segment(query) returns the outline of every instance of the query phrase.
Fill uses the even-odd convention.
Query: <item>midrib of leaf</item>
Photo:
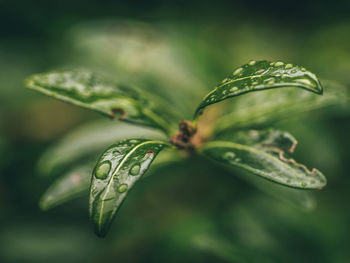
[[[204,99],[209,97],[214,93],[220,88],[229,84],[230,84],[247,79],[251,79],[263,77],[269,75],[257,74],[259,75],[248,76],[230,80],[226,82],[221,84],[212,90],[212,91],[205,95]],[[288,82],[286,83],[275,83],[270,87],[264,87],[264,90],[275,89],[273,88],[284,87],[299,87],[315,93],[317,94],[318,93],[312,90],[313,87],[304,83],[304,85],[310,87],[310,89],[307,89],[301,85],[297,83]],[[244,94],[250,92],[259,91],[259,89],[255,89],[257,90],[246,90],[242,91],[237,94],[238,95]],[[194,121],[198,120],[199,115],[198,114],[202,107],[197,109],[194,115]],[[215,101],[211,103],[208,103],[208,105],[217,103],[219,101]],[[222,98],[220,101],[227,99],[228,98]]]
[[[287,165],[278,158],[275,158],[263,151],[261,151],[253,147],[247,146],[244,145],[231,142],[223,141],[216,141],[214,142],[209,143],[203,148],[216,148],[221,147],[226,148],[231,145],[231,146],[236,148],[238,149],[250,151],[264,156],[273,161],[277,161],[279,163],[285,168],[293,173],[295,172],[291,167]],[[241,165],[237,164],[237,166],[243,166],[245,165]]]
[[[152,143],[152,144],[156,143],[160,143],[164,144],[164,142],[162,141],[147,141],[142,143],[141,143],[133,148],[132,150],[123,157],[121,161],[116,168],[115,172],[112,175],[110,179],[106,188],[105,194],[103,196],[102,200],[104,200],[108,193],[109,193],[111,185],[111,182],[116,175],[119,171],[122,166],[128,158],[133,153],[140,147],[144,145]],[[102,201],[99,216],[99,228],[101,227],[102,217],[102,213],[104,209],[104,205],[105,201]],[[101,232],[101,229],[100,230]]]

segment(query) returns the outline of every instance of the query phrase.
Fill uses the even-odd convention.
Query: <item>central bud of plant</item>
[[[181,149],[186,149],[192,151],[196,146],[193,140],[194,136],[195,135],[197,131],[196,129],[191,122],[186,120],[183,120],[179,122],[179,129],[175,136],[170,139],[171,143]]]

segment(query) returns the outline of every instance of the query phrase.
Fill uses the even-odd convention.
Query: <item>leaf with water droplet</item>
[[[322,94],[322,87],[320,82],[314,74],[298,66],[294,66],[291,64],[286,64],[280,61],[275,62],[261,61],[252,61],[240,67],[233,71],[233,73],[226,80],[205,96],[195,112],[195,119],[203,108],[226,99],[240,95],[248,92],[285,87],[298,87],[318,94]]]
[[[170,115],[165,113],[167,109],[161,108],[157,108],[156,104],[146,98],[144,91],[142,94],[136,89],[127,85],[109,79],[105,76],[101,76],[97,74],[85,71],[60,71],[34,75],[28,78],[25,83],[28,88],[36,90],[45,94],[75,105],[93,110],[109,117],[114,118],[116,113],[120,114],[120,120],[161,129],[167,133],[170,133],[171,125],[168,121]]]
[[[109,147],[98,160],[92,179],[90,191],[90,200],[89,204],[90,218],[95,230],[96,234],[100,236],[105,236],[111,225],[117,211],[127,194],[134,185],[145,173],[154,159],[161,150],[170,144],[162,141],[155,141],[143,139],[127,139],[119,142]],[[107,170],[107,175],[104,174]],[[111,166],[106,165],[107,163]]]
[[[91,179],[91,172],[93,169],[93,162],[89,162],[85,164],[81,165],[74,168],[70,171],[56,179],[52,185],[48,188],[41,198],[39,204],[41,209],[48,210],[61,204],[68,201],[87,193],[90,185]]]
[[[117,125],[109,120],[102,119],[98,121],[94,121],[80,126],[71,132],[67,134],[54,144],[49,147],[40,157],[37,167],[40,174],[43,175],[53,175],[65,169],[73,164],[97,155],[105,148],[117,141],[132,137],[138,137],[143,136],[152,139],[164,139],[168,138],[160,131],[146,127],[139,127],[135,128],[135,126],[127,123],[121,123]]]
[[[226,106],[224,115],[219,118],[218,122],[215,126],[214,137],[218,134],[227,133],[229,134],[236,130],[244,128],[262,128],[270,125],[277,121],[291,118],[300,114],[304,116],[306,112],[316,109],[320,109],[331,106],[339,110],[345,110],[344,105],[349,99],[349,94],[346,87],[338,83],[331,81],[323,80],[324,92],[323,96],[314,96],[314,94],[304,90],[298,89],[289,89],[267,90],[264,92],[259,92],[253,93],[248,96],[242,96],[237,98],[234,102]]]
[[[271,129],[260,131],[255,130],[238,132],[228,137],[221,140],[209,142],[203,146],[202,150],[203,154],[217,161],[234,167],[238,167],[269,180],[286,186],[303,189],[320,189],[326,185],[326,179],[322,173],[316,169],[309,170],[305,165],[298,163],[293,159],[285,156],[293,153],[297,143],[293,136],[286,132]],[[231,158],[233,154],[227,155],[233,152],[235,158]]]

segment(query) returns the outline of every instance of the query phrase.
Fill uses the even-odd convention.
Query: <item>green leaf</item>
[[[254,175],[247,172],[245,173],[243,172],[236,175],[243,180],[246,181],[265,194],[296,209],[304,211],[313,211],[316,206],[316,201],[314,197],[310,191],[301,190],[297,189],[284,187],[283,185],[277,184],[272,183],[260,177]]]
[[[91,182],[91,172],[93,168],[93,164],[94,163],[90,162],[86,164],[76,167],[67,173],[57,179],[46,191],[43,195],[41,199],[39,204],[41,209],[48,210],[53,208],[63,203],[76,198],[88,192],[89,187]]]
[[[320,189],[326,185],[326,179],[322,173],[315,168],[310,171],[305,165],[297,163],[294,159],[289,158],[285,156],[286,152],[293,153],[297,143],[297,141],[288,133],[275,130],[260,131],[252,130],[237,133],[227,140],[215,141],[210,142],[203,146],[202,150],[203,154],[217,161],[234,167],[238,167],[269,180],[286,186],[303,189]]]
[[[166,142],[141,139],[128,139],[120,142],[111,146],[104,152],[98,161],[93,174],[90,192],[90,219],[94,226],[95,231],[98,236],[105,236],[110,227],[114,217],[117,211],[127,194],[134,185],[145,173],[155,157],[164,147],[169,145]]]
[[[292,118],[308,111],[328,107],[333,105],[339,108],[350,98],[346,87],[332,81],[322,81],[324,89],[323,96],[315,96],[310,92],[298,89],[288,89],[268,90],[264,92],[259,92],[245,96],[240,97],[224,109],[228,113],[221,116],[216,124],[214,133],[218,134],[223,132],[246,128],[250,128],[265,127],[277,121]]]
[[[131,125],[127,123],[121,123],[117,124],[105,119],[95,121],[83,124],[69,133],[63,136],[59,141],[52,145],[41,155],[37,165],[38,170],[41,175],[52,175],[61,171],[59,170],[66,169],[73,164],[90,157],[93,158],[101,153],[101,151],[116,141],[132,137],[139,137],[143,136],[152,139],[158,139],[166,140],[166,136],[160,131],[145,127]]]
[[[66,202],[87,194],[89,191],[91,180],[91,173],[93,170],[94,162],[88,162],[88,163],[75,167],[65,174],[56,179],[53,184],[49,187],[43,195],[39,204],[42,210],[48,210],[60,205]],[[165,151],[167,150],[161,152],[153,162],[148,172],[142,178],[147,177],[157,171],[157,169],[161,168],[171,163],[178,162],[182,160],[181,156],[179,155],[178,151]]]
[[[168,117],[164,115],[164,109],[156,109],[155,105],[146,99],[136,90],[129,87],[93,73],[84,71],[69,71],[65,72],[53,72],[42,74],[38,74],[30,77],[25,82],[27,87],[41,92],[45,94],[81,107],[90,109],[109,117],[114,118],[116,113],[121,113],[120,120],[143,125],[159,128],[165,132],[170,133],[170,125],[167,123]]]
[[[198,107],[195,113],[196,118],[202,109],[210,105],[235,96],[254,91],[264,90],[273,88],[288,87],[298,87],[318,94],[322,94],[322,87],[319,81],[315,75],[304,68],[290,64],[286,64],[282,62],[254,61],[250,61],[250,62],[234,70],[234,72],[228,77],[223,80],[222,83],[209,93],[205,97]]]

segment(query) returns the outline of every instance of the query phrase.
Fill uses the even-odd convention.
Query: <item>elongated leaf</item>
[[[57,142],[49,147],[41,156],[38,162],[37,168],[41,175],[52,175],[66,169],[73,164],[90,157],[94,158],[105,148],[117,141],[132,137],[146,137],[150,139],[165,140],[166,136],[159,131],[146,127],[136,127],[133,125],[126,123],[121,123],[117,124],[108,120],[104,119],[101,120],[85,123],[64,136]]]
[[[168,144],[162,141],[154,141],[142,139],[128,139],[120,142],[109,147],[102,155],[98,161],[93,174],[90,193],[90,218],[94,226],[96,234],[100,236],[105,236],[110,227],[114,217],[118,209],[129,191],[133,186],[144,174],[157,154]]]
[[[91,173],[93,170],[94,162],[87,162],[89,163],[75,167],[67,173],[59,177],[46,191],[43,195],[40,201],[40,207],[44,210],[48,210],[53,208],[66,202],[87,194],[89,191],[91,180]],[[152,165],[148,173],[147,173],[141,178],[144,178],[156,172],[160,168],[172,163],[181,161],[182,159],[177,151],[169,151],[163,150],[152,163]]]
[[[126,86],[107,79],[91,72],[79,71],[71,72],[54,72],[43,74],[34,75],[26,80],[27,87],[41,92],[45,94],[70,103],[99,112],[114,119],[115,113],[121,113],[120,119],[129,122],[159,128],[169,133],[170,126],[167,122],[167,117],[162,118],[165,109],[157,111],[154,105],[143,97],[138,91]]]
[[[304,68],[290,64],[286,64],[282,62],[255,61],[251,61],[248,63],[238,68],[218,86],[207,95],[205,97],[196,110],[195,117],[199,114],[201,110],[209,105],[219,102],[223,100],[249,92],[282,87],[298,87],[318,94],[322,94],[322,87],[319,81],[315,75]]]
[[[256,176],[252,174],[242,172],[237,174],[242,180],[246,181],[251,184],[263,193],[268,195],[275,199],[284,203],[294,208],[304,211],[312,211],[316,206],[316,201],[312,193],[309,191],[291,188],[287,188],[282,185],[272,183],[260,177]]]
[[[315,96],[311,93],[300,89],[288,89],[268,90],[264,92],[259,92],[245,96],[240,97],[227,107],[224,110],[229,113],[222,115],[215,126],[215,132],[216,134],[237,129],[263,127],[269,125],[274,122],[297,116],[308,111],[324,108],[333,105],[335,108],[348,111],[344,106],[346,101],[350,99],[346,88],[340,84],[330,81],[322,81],[324,89],[323,96]]]
[[[40,201],[40,208],[44,210],[48,210],[53,208],[63,203],[73,199],[88,192],[89,187],[91,182],[91,172],[93,169],[94,163],[92,162],[87,163],[87,164],[76,167],[64,175],[58,178],[46,191],[42,197]]]
[[[251,131],[239,132],[232,136],[229,141],[213,141],[206,144],[202,150],[205,155],[219,162],[244,169],[263,178],[291,187],[305,189],[320,189],[326,185],[326,179],[322,173],[315,168],[310,171],[305,165],[297,163],[294,159],[285,157],[286,152],[293,153],[297,142],[289,133],[274,130],[262,131],[257,131],[253,130]]]

